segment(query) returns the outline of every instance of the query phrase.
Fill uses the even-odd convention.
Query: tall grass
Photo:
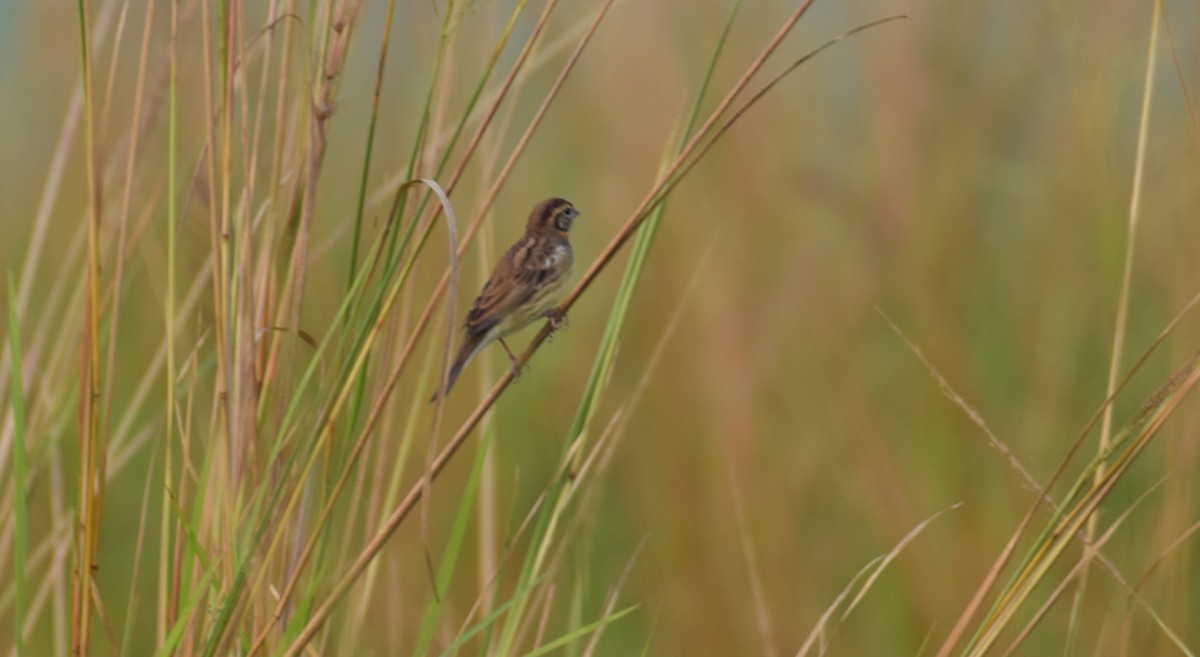
[[[1198,162],[1157,139],[1151,109],[1189,107],[1153,85],[1159,48],[1195,50],[1169,37],[1170,7],[1154,15],[1140,117],[1094,99],[1119,96],[1138,74],[1114,53],[1086,96],[1074,130],[1054,134],[1065,153],[1099,133],[1137,138],[1117,181],[1134,180],[1126,236],[1047,243],[1046,223],[990,220],[1088,206],[1105,237],[1112,200],[1055,194],[1107,171],[1044,146],[1050,126],[1010,115],[1011,98],[986,98],[947,62],[970,67],[990,33],[969,44],[974,18],[1027,19],[1023,12],[932,4],[893,24],[894,7],[732,2],[709,17],[686,3],[447,2],[76,2],[70,87],[57,128],[18,198],[31,222],[2,223],[8,271],[0,452],[0,646],[17,655],[904,654],[1087,653],[1192,654],[1198,599],[1191,582],[1195,411],[1187,395],[1196,382],[1190,223],[1161,220],[1196,208],[1189,180]],[[448,368],[464,308],[533,203],[549,195],[569,197],[584,213],[572,238],[581,267],[556,319],[571,318],[570,329],[530,331],[514,369],[480,357],[449,398],[426,403]],[[1027,62],[1071,63],[1069,52],[1025,54],[981,87],[999,95],[1051,74]],[[1067,36],[1082,41],[1129,17],[1109,7]],[[1065,31],[1075,17],[1065,3],[1042,16]],[[1135,252],[1149,247],[1165,269],[1144,272]],[[1190,123],[1183,110],[1161,118],[1164,132]],[[1034,177],[1021,167],[1032,154],[1052,161]],[[22,11],[32,24],[58,10],[33,4]],[[1096,456],[1080,465],[1094,427],[1101,426]],[[963,438],[981,431],[1001,458]],[[1121,54],[1144,35],[1126,25]],[[1173,87],[1189,93],[1185,56]],[[54,65],[30,56],[27,74]],[[1128,372],[1122,352],[1144,354]]]

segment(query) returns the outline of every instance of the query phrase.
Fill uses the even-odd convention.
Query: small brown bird
[[[464,325],[465,336],[448,376],[447,382],[441,396],[447,395],[464,367],[486,346],[494,340],[499,340],[515,366],[517,359],[503,339],[540,318],[552,316],[566,289],[573,263],[573,252],[567,236],[573,222],[581,213],[569,202],[560,198],[550,198],[536,205],[529,215],[524,236],[510,248],[498,262],[467,315]],[[440,396],[436,392],[431,402]]]

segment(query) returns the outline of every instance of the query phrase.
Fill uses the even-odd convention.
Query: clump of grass
[[[1005,631],[1016,626],[1019,613],[1036,598],[1039,585],[1056,584],[1007,644],[1004,654],[1011,654],[1021,647],[1062,596],[1074,585],[1075,589],[1067,635],[1069,648],[1078,640],[1080,610],[1092,563],[1098,560],[1133,600],[1137,600],[1165,637],[1186,654],[1191,654],[1177,633],[1142,598],[1117,567],[1103,556],[1102,548],[1143,500],[1159,486],[1153,483],[1097,536],[1099,507],[1200,379],[1200,353],[1185,362],[1148,398],[1121,429],[1112,435],[1113,401],[1154,349],[1164,341],[1200,298],[1196,296],[1165,329],[1122,381],[1117,379],[1124,349],[1135,241],[1142,188],[1148,118],[1151,104],[1161,8],[1156,2],[1148,49],[1146,74],[1131,197],[1125,259],[1105,402],[1078,436],[1047,483],[1039,486],[1022,468],[1023,476],[1039,493],[940,648],[939,657],[951,654],[965,635],[970,622],[1012,558],[1021,538],[1030,528],[1044,502],[1051,506],[1051,515],[1003,585],[996,591],[991,608],[984,614],[964,647],[964,655],[987,655]],[[1050,488],[1061,478],[1097,421],[1101,421],[1097,453],[1084,467],[1061,500],[1056,502],[1049,497]],[[1084,547],[1075,564],[1056,583],[1052,568],[1077,541]]]
[[[633,393],[623,396],[611,386],[656,237],[680,184],[767,94],[824,47],[891,18],[849,31],[762,80],[813,2],[800,2],[753,58],[727,52],[741,0],[712,31],[713,51],[658,166],[560,309],[560,317],[581,301],[608,314],[595,345],[571,333],[572,349],[594,355],[578,398],[561,389],[554,403],[567,406],[557,453],[546,470],[520,471],[515,491],[502,490],[493,447],[508,437],[529,438],[493,417],[515,378],[506,370],[473,400],[461,385],[454,399],[425,404],[445,369],[464,294],[461,262],[487,236],[494,210],[562,102],[610,20],[613,1],[580,8],[544,3],[389,3],[379,29],[365,23],[366,2],[217,3],[201,0],[133,4],[79,1],[80,98],[65,117],[22,272],[7,287],[8,330],[0,391],[12,420],[1,435],[0,562],[11,551],[14,575],[0,591],[0,612],[12,611],[16,654],[526,654],[597,655],[620,640],[652,655],[657,629],[629,639],[631,621],[659,622],[629,584],[648,558],[637,539],[621,546],[620,574],[604,580],[571,560],[601,541],[588,525],[641,395],[677,334],[689,297],[683,294],[647,362],[627,362],[641,376]],[[1095,513],[1200,377],[1196,359],[1184,364],[1079,474],[1062,500],[1050,494],[1089,431],[1084,431],[1050,482],[1041,485],[960,396],[956,398],[1039,495],[942,645],[941,654],[1020,648],[1062,595],[1098,561],[1173,643],[1186,651],[1186,638],[1148,603],[1102,551],[1142,498],[1098,532]],[[772,655],[793,638],[800,655],[829,649],[833,636],[933,518],[918,523],[857,573],[800,637],[772,599],[774,572],[762,570],[752,514],[730,466],[734,532],[751,592],[759,648]],[[71,206],[62,173],[71,157],[82,157],[83,220],[71,225],[52,209]],[[596,282],[628,246],[629,257],[611,303],[598,297]],[[64,237],[53,282],[37,277],[52,234]],[[710,88],[727,85],[721,62],[746,61],[708,113]],[[354,62],[368,61],[369,92],[346,84]],[[547,324],[520,355],[520,366],[530,361],[550,335]],[[1078,541],[1085,547],[1061,578],[1054,568]],[[328,200],[332,185],[352,188],[345,210]],[[1122,299],[1129,298],[1133,215]],[[1110,371],[1117,373],[1123,341],[1119,329]],[[351,163],[330,158],[351,140]],[[1044,509],[1051,509],[1039,536],[1028,537]]]
[[[548,0],[530,27],[523,0],[500,22],[465,103],[452,110],[444,98],[460,84],[461,30],[473,6],[453,0],[440,7],[438,45],[400,184],[371,193],[397,6],[387,5],[349,230],[346,285],[313,331],[308,325],[320,189],[328,176],[331,127],[345,104],[341,84],[353,45],[362,40],[363,1],[306,5],[284,0],[262,6],[178,1],[146,4],[132,97],[119,96],[130,6],[93,23],[91,1],[78,4],[87,213],[81,232],[86,262],[66,300],[33,308],[10,291],[10,409],[23,410],[21,364],[34,353],[21,350],[19,322],[54,321],[83,327],[78,334],[61,333],[57,347],[83,346],[79,370],[46,368],[35,385],[65,393],[64,377],[78,376],[82,386],[31,418],[40,432],[77,408],[79,461],[74,509],[55,501],[50,530],[26,528],[25,459],[14,460],[17,639],[38,626],[69,633],[72,653],[91,654],[101,639],[122,652],[255,655],[376,650],[394,640],[364,637],[377,602],[395,606],[394,567],[379,568],[393,535],[422,501],[420,560],[426,566],[409,580],[427,593],[408,645],[413,654],[453,654],[473,642],[497,654],[544,654],[571,645],[593,654],[603,630],[638,608],[617,603],[633,560],[591,613],[583,588],[557,585],[579,495],[614,446],[622,425],[616,416],[597,428],[597,407],[616,357],[618,340],[669,195],[709,148],[787,72],[741,103],[735,103],[812,3],[797,8],[701,123],[701,107],[740,2],[733,5],[689,114],[652,184],[571,293],[559,314],[565,314],[631,238],[636,241],[585,391],[564,441],[557,471],[506,543],[474,605],[454,630],[446,616],[478,499],[497,495],[483,484],[488,440],[481,444],[463,487],[454,490],[447,537],[434,539],[433,483],[513,380],[505,373],[440,447],[447,408],[416,403],[444,369],[457,312],[458,264],[614,3],[610,0],[581,16],[559,18],[557,0]],[[561,67],[506,157],[493,133],[500,108],[536,99],[534,85],[519,82],[554,21],[581,24],[571,53],[542,60]],[[116,591],[98,576],[115,529],[107,514],[133,497],[108,495],[108,483],[125,469],[138,469],[143,485],[128,590]],[[129,311],[146,304],[163,308],[152,353],[128,357],[127,335],[147,322]],[[503,161],[479,198],[464,198],[458,183],[480,156]],[[426,456],[406,494],[401,483],[424,422],[430,426]],[[61,476],[62,455],[54,445],[32,445],[47,467]],[[368,198],[390,193],[392,207],[374,224]],[[70,619],[46,615],[45,597],[70,602]],[[441,224],[447,228],[448,262],[430,253]],[[146,128],[166,98],[166,130]],[[520,356],[525,363],[550,334],[546,327]],[[163,253],[144,270],[138,258],[158,244]],[[443,307],[445,337],[426,335]],[[158,272],[153,298],[134,285]],[[112,59],[103,84],[95,79],[106,48]],[[165,143],[165,177],[149,152]],[[24,422],[17,414],[17,454],[25,454]],[[207,245],[183,234],[202,223]],[[438,284],[426,289],[423,275],[441,268]],[[31,606],[25,589],[28,581],[42,581]],[[129,378],[139,381],[130,399],[122,387]],[[133,108],[124,124],[114,105]],[[415,374],[409,364],[420,353],[425,361]],[[399,438],[395,446],[380,446],[384,434]],[[154,614],[138,613],[150,599]],[[395,468],[378,466],[395,455]]]

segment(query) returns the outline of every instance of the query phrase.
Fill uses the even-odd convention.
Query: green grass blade
[[[455,11],[463,11],[456,7],[457,3],[451,0],[444,9],[445,14],[440,34],[439,45],[429,85],[422,108],[420,121],[416,131],[406,170],[405,179],[410,180],[416,177],[416,167],[423,146],[427,140],[432,107],[447,54]],[[409,188],[403,185],[397,192],[397,199],[394,205],[395,215],[390,220],[397,220],[405,204]],[[397,233],[393,233],[387,252],[387,262],[393,262],[400,252],[395,249]]]
[[[132,574],[130,578],[130,593],[126,612],[125,629],[122,636],[119,655],[131,655],[130,645],[133,639],[138,598],[137,583],[141,572],[144,543],[147,531],[146,524],[149,513],[153,477],[146,477],[138,526],[138,532],[134,552],[134,565]],[[154,472],[153,462],[146,472]]]
[[[348,268],[347,293],[353,287],[357,268],[362,229],[362,225],[370,168],[374,147],[380,100],[387,58],[389,50],[396,0],[390,0],[388,7],[383,32],[383,40],[380,51],[377,75],[363,156],[362,170],[360,175],[358,197],[356,203],[353,231],[350,248],[350,256]]]
[[[449,657],[457,652],[458,649],[468,641],[485,629],[491,626],[502,614],[506,613],[511,606],[515,602],[515,598],[513,598],[498,606],[480,622],[469,628],[461,634],[445,649],[437,657]]]
[[[179,616],[156,653],[155,657],[166,657],[174,654],[185,631],[191,624],[191,618],[194,611],[208,589],[215,571],[209,569],[205,573],[191,594],[185,606],[181,608]]]
[[[437,574],[434,593],[425,610],[417,643],[412,655],[426,655],[433,638],[459,555],[467,530],[481,474],[490,440],[490,436],[484,436],[480,443],[472,470],[466,485],[460,494],[460,502]]]
[[[601,341],[601,346],[594,363],[564,450],[568,449],[584,429],[598,398],[600,384],[607,379],[615,355],[617,341],[651,246],[666,208],[666,200],[658,204],[652,214],[638,230],[630,259],[625,271]],[[675,147],[664,152],[663,167],[678,155],[691,133],[699,116],[703,101],[736,16],[741,6],[741,0],[736,0],[730,10],[684,127],[679,140]]]
[[[526,654],[522,657],[537,657],[546,654],[612,623],[637,609],[637,604],[622,610],[606,616],[594,622],[566,634]]]

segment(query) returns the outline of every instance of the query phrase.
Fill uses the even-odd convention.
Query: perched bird
[[[509,248],[498,262],[467,315],[464,325],[465,336],[448,376],[445,389],[435,394],[431,401],[448,394],[462,370],[482,349],[494,340],[499,340],[515,366],[517,359],[503,339],[540,318],[551,317],[566,290],[573,263],[573,252],[567,237],[573,221],[581,214],[570,202],[560,198],[551,198],[538,203],[529,214],[524,236]]]

